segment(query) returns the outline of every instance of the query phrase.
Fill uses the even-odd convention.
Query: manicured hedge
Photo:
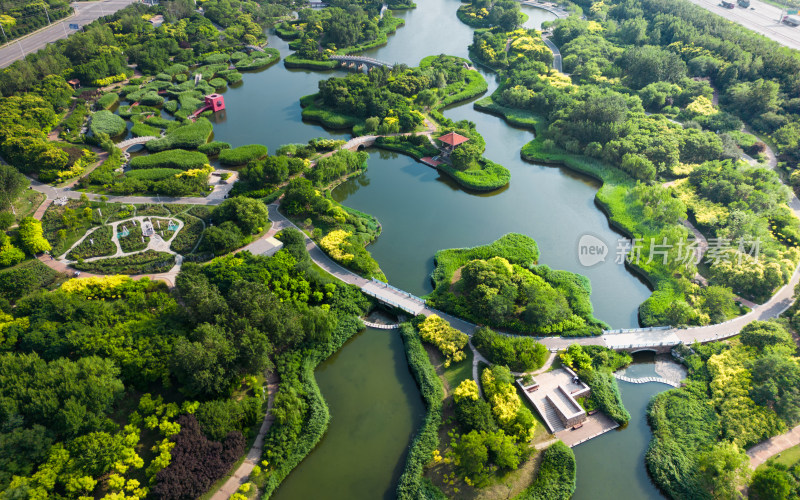
[[[280,54],[278,50],[273,48],[266,48],[263,53],[254,53],[247,58],[241,59],[235,63],[236,69],[241,71],[250,70],[255,70],[267,67],[280,59]]]
[[[400,331],[403,340],[409,367],[415,379],[428,410],[420,429],[411,443],[404,470],[399,479],[396,493],[399,500],[407,500],[419,498],[422,483],[424,467],[431,459],[433,452],[439,445],[438,430],[442,420],[442,402],[444,395],[442,384],[433,366],[423,345],[419,334],[411,323],[402,323]]]
[[[196,122],[181,126],[167,133],[165,137],[148,142],[146,146],[149,151],[155,152],[178,148],[189,149],[196,148],[207,142],[213,131],[213,126],[211,122],[205,118],[198,118]]]
[[[568,500],[572,495],[576,487],[576,463],[573,451],[561,441],[559,440],[545,450],[542,459],[536,479],[524,492],[517,496],[514,500]]]
[[[119,95],[115,93],[111,92],[104,95],[96,102],[97,107],[104,109],[108,109],[115,105],[119,100]]]
[[[112,240],[112,230],[111,226],[101,226],[85,238],[81,243],[71,250],[67,256],[68,259],[73,260],[112,255],[116,252],[116,247]]]
[[[173,267],[175,263],[175,259],[174,255],[164,252],[158,252],[151,250],[144,251],[146,252],[123,257],[115,257],[82,263],[76,263],[72,266],[78,270],[101,274],[149,274],[166,272]]]
[[[227,81],[223,78],[221,78],[217,77],[219,78],[214,78],[209,81],[209,84],[217,89],[222,89],[226,87],[227,85]]]
[[[266,146],[255,144],[237,147],[233,149],[224,149],[219,152],[219,160],[222,165],[243,165],[249,162],[263,157],[268,154],[268,150]]]
[[[151,154],[144,156],[133,157],[130,162],[130,167],[135,170],[140,169],[165,168],[187,170],[201,168],[209,162],[208,158],[205,154],[195,151],[187,151],[178,149]]]
[[[242,79],[242,74],[235,70],[226,70],[218,73],[218,77],[222,78],[226,80],[228,84],[232,84],[240,82]]]
[[[332,60],[315,60],[303,59],[295,54],[291,54],[284,59],[284,65],[288,68],[298,68],[316,70],[322,70],[335,69],[338,65],[338,61]]]
[[[230,144],[226,142],[217,141],[213,141],[202,145],[198,147],[198,151],[210,156],[214,156],[218,155],[223,150],[232,148]]]
[[[118,136],[126,130],[126,123],[124,119],[114,114],[107,110],[101,110],[96,112],[92,115],[91,126],[91,131],[96,135],[102,133],[108,134],[110,137]]]
[[[158,92],[154,90],[150,90],[143,94],[139,99],[140,104],[150,106],[160,106],[164,103],[164,99]]]
[[[135,123],[131,129],[131,135],[138,137],[145,137],[150,136],[157,137],[161,135],[161,130],[159,129],[143,123]]]
[[[177,110],[179,106],[179,105],[178,101],[173,100],[169,100],[163,106],[164,110],[172,114],[174,114]]]
[[[133,170],[124,174],[128,177],[144,180],[156,181],[171,177],[184,172],[180,169],[168,168],[151,168],[149,169]]]
[[[181,254],[188,254],[195,248],[203,232],[205,225],[201,219],[191,216],[183,217],[184,223],[184,227],[180,230],[171,243],[170,248],[174,251]]]

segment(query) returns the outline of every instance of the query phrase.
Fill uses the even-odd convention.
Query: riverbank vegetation
[[[756,154],[755,146],[740,129],[749,118],[732,104],[736,96],[753,87],[753,98],[768,96],[782,84],[760,84],[724,60],[732,56],[720,52],[716,34],[703,39],[706,52],[687,48],[695,39],[685,39],[675,31],[655,33],[661,24],[645,7],[661,12],[665,6],[636,1],[631,8],[594,8],[586,21],[574,16],[553,22],[552,41],[561,48],[565,77],[533,57],[515,57],[513,33],[497,28],[475,34],[472,56],[501,71],[503,81],[497,91],[477,108],[505,116],[514,123],[536,129],[537,138],[522,149],[522,157],[533,161],[559,163],[603,181],[597,199],[615,226],[641,244],[628,249],[627,265],[647,278],[655,290],[640,308],[640,322],[645,325],[667,324],[678,325],[721,322],[739,313],[732,293],[761,302],[786,282],[800,258],[795,240],[799,225],[786,206],[787,196],[776,175],[737,160],[742,154],[739,144]],[[715,287],[701,288],[694,283],[701,259],[678,255],[674,249],[696,247],[699,241],[679,221],[691,219],[713,244],[700,269]],[[710,33],[709,13],[696,7],[680,6],[675,21],[703,33]],[[729,87],[732,95],[721,99],[722,110],[713,103],[714,89]],[[727,63],[731,81],[725,85],[714,80]],[[761,54],[765,46],[761,41],[748,49]],[[714,60],[714,78],[703,64]],[[791,107],[782,111],[790,122]],[[738,87],[736,80],[753,80]],[[690,20],[689,11],[699,13]]]
[[[648,408],[648,421],[653,431],[653,437],[645,460],[652,479],[665,493],[674,498],[716,498],[735,493],[737,488],[746,484],[749,473],[749,460],[743,451],[765,439],[783,432],[800,422],[800,400],[793,389],[800,374],[796,355],[796,346],[791,335],[780,322],[757,322],[746,325],[737,341],[712,343],[684,348],[681,354],[689,372],[689,380],[685,387],[662,393],[654,397]]]
[[[592,308],[590,300],[591,286],[585,277],[565,271],[553,270],[546,266],[537,266],[538,248],[531,238],[518,234],[509,234],[489,245],[467,249],[440,250],[435,256],[436,268],[433,273],[434,290],[426,299],[431,306],[478,323],[525,333],[575,336],[600,335],[604,324],[592,316]]]
[[[612,373],[629,365],[632,361],[631,355],[625,352],[619,352],[599,346],[582,346],[578,344],[571,344],[567,350],[559,356],[562,363],[576,371],[581,379],[591,388],[591,395],[582,403],[586,408],[599,409],[620,425],[627,424],[631,416],[624,406],[617,382]]]

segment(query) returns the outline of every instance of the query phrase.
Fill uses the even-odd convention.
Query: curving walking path
[[[630,377],[616,373],[614,373],[614,377],[619,380],[635,384],[640,384],[652,382],[662,383],[670,386],[675,388],[680,387],[680,383],[676,382],[660,377],[646,377],[638,378]]]
[[[750,466],[753,470],[773,456],[782,452],[796,445],[800,444],[800,426],[797,426],[785,433],[768,439],[754,446],[747,450],[747,454],[750,459]]]
[[[563,61],[562,56],[559,49],[550,39],[549,35],[542,34],[542,39],[547,47],[553,52],[554,59],[553,60],[553,68],[559,72],[563,73]]]
[[[229,478],[210,498],[210,500],[227,500],[234,494],[235,494],[240,486],[248,481],[253,468],[261,461],[263,450],[265,437],[275,418],[271,411],[274,404],[274,400],[278,387],[278,378],[276,374],[272,373],[267,381],[268,398],[266,413],[260,428],[252,446],[246,455],[245,459]]]

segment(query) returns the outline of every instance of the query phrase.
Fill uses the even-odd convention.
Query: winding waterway
[[[519,159],[520,148],[533,137],[531,132],[510,127],[502,119],[475,111],[470,103],[464,103],[444,112],[449,118],[472,120],[487,142],[486,156],[511,170],[511,186],[494,193],[478,195],[466,192],[432,169],[401,155],[371,149],[368,172],[337,187],[332,196],[345,204],[376,216],[382,222],[383,235],[369,248],[392,284],[420,296],[429,292],[434,253],[439,249],[485,244],[512,230],[532,236],[541,248],[541,263],[587,275],[592,281],[595,315],[616,328],[637,326],[637,306],[650,295],[646,286],[614,261],[617,236],[593,201],[599,184],[564,169],[532,164]],[[340,352],[318,368],[316,375],[333,419],[324,439],[277,490],[275,498],[391,498],[404,461],[409,441],[424,409],[406,366],[402,345],[396,332],[368,330],[345,345]],[[262,71],[245,75],[244,84],[225,91],[226,111],[215,116],[215,139],[236,145],[263,143],[273,152],[281,145],[321,136],[347,138],[349,134],[328,131],[301,119],[300,97],[317,91],[319,81],[343,73],[339,71],[319,72],[286,69],[281,62]],[[623,397],[634,418],[626,430],[611,433],[576,448],[579,474],[576,498],[650,498],[659,496],[647,479],[642,459],[649,437],[643,411],[650,396],[666,388],[653,384],[638,386],[621,384]],[[407,21],[385,46],[365,52],[373,58],[415,66],[425,56],[442,53],[466,57],[473,30],[456,19],[459,0],[419,0],[417,9],[397,13]],[[577,242],[582,234],[592,234],[608,244],[610,257],[592,268],[581,267],[577,259]],[[525,26],[536,27],[555,16],[546,11],[522,7],[530,17]],[[279,49],[283,58],[290,53],[287,43],[271,35],[268,44]],[[498,86],[494,74],[484,71],[491,92]]]

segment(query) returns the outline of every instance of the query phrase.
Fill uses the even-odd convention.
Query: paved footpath
[[[218,491],[211,496],[211,500],[226,500],[234,494],[242,484],[248,482],[249,476],[255,465],[258,465],[262,458],[265,437],[274,420],[274,416],[271,411],[274,403],[274,398],[278,388],[278,380],[277,375],[273,373],[267,381],[268,397],[267,411],[257,436],[244,461]]]
[[[771,438],[758,444],[747,450],[747,454],[750,458],[750,465],[753,470],[771,457],[788,449],[796,445],[800,444],[800,425],[786,433]]]

